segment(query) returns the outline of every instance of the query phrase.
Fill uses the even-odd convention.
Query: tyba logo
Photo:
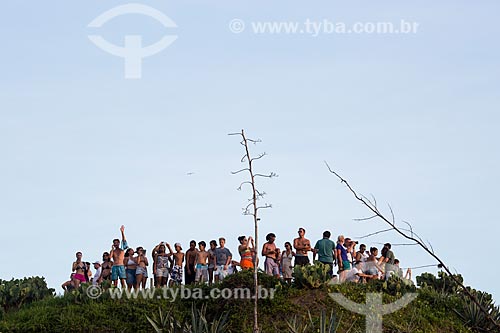
[[[110,54],[123,58],[125,62],[125,79],[136,79],[141,78],[142,72],[142,59],[157,54],[169,46],[178,38],[177,35],[165,35],[162,39],[155,43],[145,47],[142,46],[142,36],[138,35],[126,35],[124,39],[124,46],[119,46],[109,42],[99,35],[89,35],[88,38],[98,47]],[[107,22],[116,17],[127,14],[142,14],[153,18],[160,22],[165,28],[176,28],[177,26],[175,22],[163,13],[156,9],[142,4],[131,3],[115,7],[103,13],[93,20],[87,27],[96,28],[102,27]]]

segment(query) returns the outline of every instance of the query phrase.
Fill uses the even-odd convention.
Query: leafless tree
[[[414,231],[410,223],[402,221],[408,228],[397,226],[394,213],[390,204],[389,207],[391,218],[386,217],[378,208],[376,200],[373,196],[371,200],[355,191],[347,181],[330,167],[326,161],[324,161],[329,171],[337,177],[348,189],[354,196],[359,201],[370,210],[373,215],[362,219],[355,219],[358,221],[364,221],[376,218],[380,219],[391,227],[378,233],[392,230],[419,246],[439,263],[438,267],[444,269],[449,276],[456,284],[460,286],[465,295],[474,303],[479,307],[480,311],[484,313],[485,317],[498,329],[500,330],[500,324],[491,316],[489,312],[480,302],[451,271],[441,258],[436,255],[430,242],[424,242]]]
[[[243,214],[248,215],[253,217],[254,225],[254,232],[255,250],[258,251],[258,224],[260,220],[258,213],[260,209],[271,208],[272,205],[265,203],[259,206],[259,200],[263,199],[266,193],[257,189],[256,184],[256,178],[261,177],[270,178],[277,177],[277,174],[273,173],[265,174],[255,173],[254,168],[254,162],[266,156],[266,152],[252,158],[250,154],[249,144],[256,144],[262,141],[260,140],[254,140],[246,137],[244,130],[239,133],[232,133],[228,135],[236,135],[241,137],[240,145],[244,145],[245,153],[241,159],[241,163],[248,165],[244,168],[231,173],[234,174],[238,174],[244,172],[248,172],[249,176],[249,180],[243,181],[237,189],[241,190],[243,186],[247,185],[251,187],[251,197],[248,201],[248,203],[243,209]],[[258,323],[258,256],[256,252],[254,263],[253,277],[254,281],[254,323],[253,332],[258,333],[260,329]]]

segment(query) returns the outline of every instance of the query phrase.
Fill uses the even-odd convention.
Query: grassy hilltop
[[[252,332],[253,320],[253,300],[233,299],[188,299],[164,300],[160,291],[150,300],[140,296],[135,299],[114,299],[107,293],[96,299],[88,298],[85,286],[64,296],[53,296],[53,290],[48,289],[43,278],[30,278],[25,280],[0,281],[0,298],[2,305],[0,316],[0,332],[155,332],[154,324],[164,332]],[[457,286],[442,273],[439,277],[426,273],[417,278],[418,288],[397,278],[386,281],[376,281],[366,284],[347,283],[340,285],[329,285],[323,277],[319,266],[311,266],[299,274],[292,286],[284,285],[277,279],[262,274],[259,281],[263,288],[275,288],[274,299],[259,299],[259,320],[262,332],[365,332],[365,317],[346,310],[330,297],[328,293],[339,292],[357,303],[366,303],[366,292],[382,292],[384,304],[393,302],[408,292],[415,292],[419,296],[405,308],[383,317],[384,332],[494,332],[475,307],[466,300]],[[244,287],[251,288],[253,280],[251,272],[238,272],[213,287],[234,289]],[[490,294],[474,291],[496,318],[500,319],[498,308],[494,306]],[[211,287],[201,286],[203,295],[209,295]]]

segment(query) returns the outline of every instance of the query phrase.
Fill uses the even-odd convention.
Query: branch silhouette
[[[250,154],[249,143],[257,144],[261,142],[261,140],[254,140],[246,137],[244,130],[239,133],[230,133],[229,135],[241,136],[240,144],[244,146],[246,152],[240,160],[243,163],[248,163],[247,167],[231,173],[236,174],[247,171],[249,175],[249,180],[243,181],[237,189],[241,190],[243,185],[250,185],[251,189],[251,198],[248,200],[249,202],[243,210],[243,215],[249,215],[253,217],[254,223],[254,250],[258,250],[258,224],[260,220],[258,216],[258,211],[261,209],[273,208],[271,204],[265,203],[259,206],[257,202],[264,197],[266,193],[257,189],[255,181],[257,177],[269,178],[278,177],[276,173],[272,172],[268,174],[254,173],[254,162],[257,161],[266,156],[266,153],[262,153],[252,158]],[[253,332],[258,333],[260,330],[258,323],[258,259],[255,255],[253,274],[254,282],[254,319]]]
[[[448,275],[455,283],[461,287],[464,293],[480,310],[485,315],[486,319],[492,323],[496,328],[500,330],[500,325],[490,314],[479,301],[476,296],[473,295],[463,283],[459,281],[444,262],[435,253],[431,243],[428,241],[429,246],[426,245],[419,236],[414,233],[413,229],[409,223],[402,221],[410,226],[410,235],[407,235],[402,228],[396,227],[395,222],[394,214],[391,207],[390,208],[392,221],[379,211],[376,205],[376,201],[373,203],[365,197],[357,193],[346,179],[345,179],[332,169],[325,160],[325,164],[330,172],[334,175],[344,184],[357,200],[361,202],[366,207],[376,216],[386,223],[390,225],[394,231],[403,237],[414,242],[414,245],[418,245],[439,263],[438,267],[444,269]]]

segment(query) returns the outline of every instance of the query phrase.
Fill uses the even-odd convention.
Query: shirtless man
[[[310,242],[309,240],[305,238],[305,229],[300,227],[298,231],[299,237],[294,239],[293,246],[296,250],[295,261],[295,266],[304,266],[309,264],[308,251],[311,251],[311,247]]]
[[[182,248],[180,243],[176,243],[175,242],[174,247],[176,251],[175,254],[172,250],[172,249],[169,244],[167,244],[169,251],[173,258],[173,263],[174,265],[171,272],[171,278],[169,282],[169,286],[171,287],[175,284],[177,285],[181,285],[182,283],[183,274],[182,270],[182,266],[184,259],[184,253],[182,252]]]
[[[191,284],[193,284],[195,280],[195,274],[194,267],[196,259],[196,255],[197,251],[196,247],[196,243],[193,239],[190,243],[190,247],[187,251],[185,255],[186,259],[185,272],[185,283],[186,285]]]
[[[112,247],[110,253],[113,263],[111,274],[111,279],[114,286],[117,287],[118,279],[120,279],[122,288],[126,288],[126,275],[124,265],[123,263],[124,259],[125,251],[128,247],[128,245],[124,233],[125,226],[124,228],[123,224],[120,228],[122,239],[120,248],[120,239],[114,239]]]
[[[279,258],[280,250],[276,246],[275,241],[276,237],[274,233],[269,233],[266,237],[267,242],[263,244],[262,252],[262,256],[266,257],[264,265],[265,265],[265,270],[266,274],[270,275],[274,275],[275,277],[279,278],[280,274],[279,273],[279,266],[276,260]]]
[[[199,250],[196,255],[195,266],[194,270],[196,271],[195,282],[197,283],[201,282],[202,283],[208,281],[208,263],[207,263],[209,255],[208,251],[205,250],[206,246],[206,242],[202,241],[198,243],[199,247]]]

